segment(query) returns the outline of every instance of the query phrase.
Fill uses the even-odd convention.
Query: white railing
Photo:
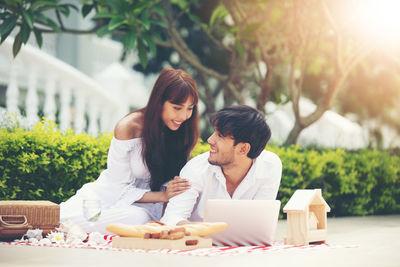
[[[25,115],[29,124],[35,124],[39,119],[39,113],[45,117],[54,120],[58,123],[61,130],[72,128],[76,133],[87,132],[95,135],[99,132],[111,131],[116,121],[129,111],[129,106],[123,101],[118,101],[119,95],[113,93],[112,88],[106,88],[91,78],[67,64],[28,44],[23,46],[15,59],[12,55],[13,38],[8,38],[0,47],[0,85],[6,85],[6,110],[11,113],[20,114],[20,109],[25,110]]]

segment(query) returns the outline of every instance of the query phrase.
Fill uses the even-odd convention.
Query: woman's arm
[[[154,202],[166,202],[168,201],[165,191],[160,191],[156,192],[150,191],[144,194],[141,199],[140,199],[135,202],[143,203]]]
[[[174,179],[169,182],[166,191],[152,192],[154,191],[147,192],[144,194],[142,198],[135,202],[142,202],[140,203],[151,202],[168,202],[170,198],[182,193],[190,188],[190,184],[188,180],[177,176],[175,176]]]
[[[143,194],[141,196],[139,195],[139,199],[135,199],[134,202],[145,203],[164,202],[168,202],[170,198],[179,194],[185,191],[190,188],[189,182],[177,176],[169,182],[166,190],[156,192],[150,191],[143,193],[143,190],[141,190],[130,188],[131,193],[132,197],[134,195]],[[142,132],[143,122],[143,112],[134,112],[125,117],[118,122],[115,128],[114,132],[115,138],[121,140],[125,140],[140,137]],[[133,192],[138,191],[140,192]],[[128,162],[129,165],[129,159]]]

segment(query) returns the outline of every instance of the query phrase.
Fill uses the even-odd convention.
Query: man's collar
[[[262,179],[263,177],[262,173],[258,173],[263,170],[260,170],[262,169],[258,167],[257,161],[258,157],[255,159],[253,159],[253,161],[252,165],[246,175],[242,181],[242,182],[246,180]],[[215,177],[217,177],[217,179],[222,178],[221,182],[225,182],[225,177],[222,170],[221,166],[214,165],[210,164],[210,167],[213,174],[215,174]]]

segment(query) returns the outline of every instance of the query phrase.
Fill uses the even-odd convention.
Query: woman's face
[[[192,97],[188,97],[186,101],[183,103],[178,104],[174,104],[169,101],[164,102],[161,117],[164,123],[170,130],[175,131],[179,129],[182,123],[188,119],[192,116],[194,106],[193,99]]]

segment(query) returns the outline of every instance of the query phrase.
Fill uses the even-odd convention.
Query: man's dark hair
[[[238,105],[224,108],[215,113],[211,117],[211,122],[218,132],[224,136],[232,136],[234,140],[234,146],[241,142],[250,144],[251,148],[247,155],[248,157],[253,159],[259,156],[264,149],[271,136],[271,131],[265,120],[264,115],[259,111],[246,105]]]

